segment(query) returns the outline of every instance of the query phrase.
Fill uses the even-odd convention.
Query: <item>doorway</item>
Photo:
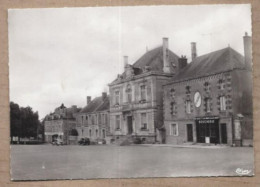
[[[193,128],[192,124],[187,124],[187,141],[189,142],[193,142]]]
[[[133,132],[132,118],[132,116],[127,116],[127,122],[128,130],[128,134],[132,134]]]
[[[223,123],[221,125],[221,143],[223,144],[227,144],[227,130],[226,125],[227,124]]]

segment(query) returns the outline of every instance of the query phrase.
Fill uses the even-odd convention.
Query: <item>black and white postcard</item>
[[[49,180],[72,179],[126,178],[231,176],[254,176],[252,85],[252,75],[253,61],[252,57],[251,4],[223,5],[157,6],[130,6],[66,8],[8,9],[8,16],[10,103],[10,163],[12,180]]]

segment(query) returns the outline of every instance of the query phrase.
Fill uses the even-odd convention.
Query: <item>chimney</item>
[[[106,92],[102,92],[102,99],[104,102],[105,98],[106,100],[107,94]]]
[[[252,70],[252,40],[250,35],[249,37],[247,32],[245,32],[245,36],[243,37],[244,43],[244,51],[245,61],[245,65],[246,69],[251,70]]]
[[[192,62],[197,56],[196,43],[197,42],[191,42],[191,56]]]
[[[180,70],[187,66],[187,60],[186,56],[183,56],[182,54],[181,58],[178,59],[178,69]]]
[[[91,96],[87,96],[87,106],[91,101]]]
[[[168,38],[163,38],[163,72],[166,73],[171,73],[170,69],[169,58],[168,43]]]
[[[124,67],[126,70],[126,68],[128,64],[128,56],[124,56],[123,59],[124,57]]]

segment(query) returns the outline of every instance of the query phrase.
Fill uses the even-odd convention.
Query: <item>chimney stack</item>
[[[106,100],[107,94],[106,92],[102,92],[102,99],[104,102],[105,98]]]
[[[187,67],[187,60],[186,56],[184,56],[182,55],[178,60],[178,69],[180,70],[184,68],[186,65]]]
[[[191,42],[191,56],[192,62],[197,56],[196,43],[197,42]]]
[[[168,38],[163,38],[163,69],[164,73],[171,73],[170,68],[169,59],[169,55],[168,42]]]
[[[245,36],[243,37],[244,43],[244,51],[245,61],[245,65],[246,69],[251,70],[252,70],[252,40],[250,35],[249,37],[247,32],[245,32]]]
[[[91,96],[87,96],[87,106],[91,101]]]

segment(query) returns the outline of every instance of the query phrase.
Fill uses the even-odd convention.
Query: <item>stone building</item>
[[[164,126],[166,130],[166,143],[175,144],[192,143],[206,143],[236,145],[239,146],[252,144],[253,131],[252,112],[252,76],[251,37],[246,34],[244,37],[244,56],[229,47],[200,56],[197,56],[196,48],[196,44],[192,42],[192,62],[187,65],[187,59],[179,60],[183,65],[171,83],[167,83],[164,87]]]
[[[106,93],[102,93],[102,96],[94,98],[92,101],[90,96],[87,97],[87,105],[76,115],[76,119],[77,123],[76,128],[79,134],[78,139],[79,140],[82,138],[90,138],[91,141],[95,141],[98,139],[106,139],[109,131],[109,97]]]
[[[178,56],[168,49],[168,38],[163,38],[163,45],[147,52],[131,66],[128,62],[128,57],[124,56],[124,72],[117,77],[113,82],[109,84],[110,100],[110,134],[116,139],[121,139],[122,142],[127,139],[136,138],[140,138],[143,142],[150,143],[157,141],[162,141],[160,137],[163,124],[163,94],[162,85],[171,80],[175,72],[178,68]]]
[[[44,120],[44,127],[45,141],[49,143],[53,142],[55,139],[59,139],[63,141],[64,144],[69,144],[69,136],[72,129],[75,129],[76,125],[75,114],[80,110],[74,105],[70,108],[66,108],[63,103],[60,107],[56,108],[54,112],[46,116]]]

